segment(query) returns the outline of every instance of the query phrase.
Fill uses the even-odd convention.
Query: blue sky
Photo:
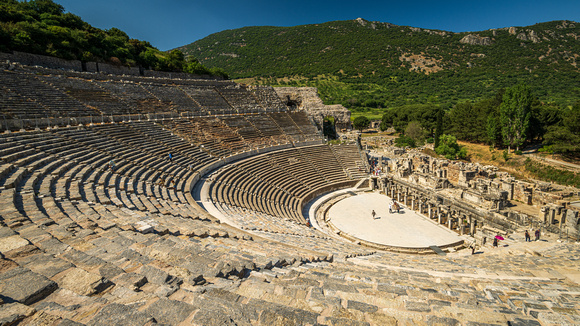
[[[64,6],[66,11],[76,14],[95,27],[106,29],[116,27],[126,32],[130,37],[148,41],[161,50],[167,50],[190,43],[216,32],[248,26],[290,26],[320,23],[337,20],[348,20],[360,17],[367,20],[393,23],[394,24],[456,32],[475,31],[513,26],[525,26],[552,20],[569,20],[580,22],[580,0],[528,0],[438,1],[390,1],[344,1],[262,0],[67,0],[54,0]]]

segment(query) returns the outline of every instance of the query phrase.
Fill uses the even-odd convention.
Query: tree
[[[405,130],[405,135],[409,137],[414,140],[415,143],[419,143],[423,140],[424,136],[424,130],[421,126],[421,124],[417,121],[411,121],[407,126]]]
[[[547,133],[544,136],[544,145],[548,145],[550,151],[567,155],[577,155],[580,151],[580,102],[577,102],[572,108],[571,110],[567,111],[562,114],[562,119],[560,124],[550,126]]]
[[[519,146],[521,146],[526,138],[529,125],[531,105],[533,100],[529,87],[523,84],[519,84],[519,85],[507,88],[503,96],[503,100],[500,106],[500,119],[502,134],[504,145],[508,145],[508,154],[512,146],[519,150]]]
[[[434,148],[438,147],[439,145],[440,137],[443,133],[443,124],[444,112],[441,108],[438,112],[437,116],[437,120],[435,133],[434,138]]]
[[[362,132],[362,130],[368,127],[370,123],[370,121],[367,117],[363,116],[358,116],[360,117],[355,118],[353,122],[353,125],[355,129],[357,129]]]
[[[467,152],[465,148],[458,145],[456,138],[452,135],[443,134],[440,138],[439,146],[435,148],[435,152],[440,155],[442,155],[449,159],[453,160],[458,158],[463,159],[467,157]]]

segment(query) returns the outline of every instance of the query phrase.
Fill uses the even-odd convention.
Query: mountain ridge
[[[396,84],[402,82],[431,89],[430,95],[422,91],[419,97],[409,97],[412,103],[423,103],[434,93],[440,102],[453,103],[466,99],[475,99],[490,95],[498,90],[525,81],[545,102],[571,103],[573,97],[579,98],[580,90],[572,85],[580,70],[577,62],[580,55],[580,23],[564,20],[545,22],[523,27],[513,26],[470,32],[457,32],[397,25],[389,23],[369,21],[359,18],[353,20],[330,22],[289,27],[253,26],[219,32],[187,45],[178,48],[186,54],[195,57],[208,67],[221,67],[233,78],[257,78],[257,83],[284,85],[277,79],[306,79],[306,86],[315,86],[321,79],[328,80],[336,79],[352,88],[354,84],[369,84],[395,91],[391,97],[363,96],[380,102],[380,107],[406,104],[408,100],[409,89]],[[327,104],[339,103],[349,107],[348,98],[322,94]],[[565,87],[556,85],[558,80],[566,83]],[[428,79],[438,79],[439,86]],[[293,81],[292,87],[302,84]],[[275,80],[264,81],[272,76]]]

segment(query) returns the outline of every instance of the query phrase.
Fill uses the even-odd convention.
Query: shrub
[[[401,135],[401,136],[395,139],[395,145],[398,147],[416,147],[416,143],[415,140],[410,137],[403,135]]]
[[[436,154],[442,155],[451,160],[458,159],[465,159],[467,156],[467,152],[465,148],[458,145],[455,136],[444,134],[440,136],[439,146],[435,150]]]

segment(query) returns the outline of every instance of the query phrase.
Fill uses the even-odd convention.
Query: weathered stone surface
[[[430,326],[457,326],[462,324],[457,320],[452,318],[448,318],[435,316],[428,316],[427,319],[426,324]]]
[[[29,244],[28,240],[24,239],[18,235],[11,235],[13,236],[3,237],[5,238],[0,238],[0,252],[4,253],[12,250],[20,248]]]
[[[473,45],[491,45],[492,43],[491,38],[487,37],[483,37],[479,35],[469,34],[468,34],[459,41],[462,43]]]
[[[58,288],[58,284],[44,276],[33,272],[28,269],[17,267],[0,274],[0,296],[4,302],[18,302],[29,305],[38,301],[44,298]]]
[[[99,275],[88,272],[80,268],[73,268],[58,280],[60,286],[66,289],[68,289],[80,295],[91,295],[102,291],[113,284]]]
[[[89,270],[97,268],[106,264],[106,262],[99,258],[91,256],[81,251],[74,249],[72,249],[62,254],[60,257],[58,257],[68,261],[79,267]]]
[[[393,294],[402,295],[407,295],[407,289],[402,287],[388,285],[380,284],[378,286],[378,290],[382,292],[395,293]]]
[[[180,301],[171,300],[167,299],[160,299],[149,306],[145,311],[148,314],[154,317],[157,322],[166,324],[171,325],[176,325],[185,320],[197,309],[194,306]]]
[[[410,311],[425,312],[430,312],[431,310],[430,306],[427,303],[410,301],[406,301],[405,304],[405,308]]]
[[[112,264],[105,264],[99,268],[99,274],[104,277],[110,280],[114,278],[120,274],[125,272],[124,270]]]
[[[140,270],[139,273],[147,277],[147,280],[152,283],[161,284],[178,284],[181,282],[175,277],[170,275],[166,272],[160,269],[153,267],[149,265],[143,265]]]
[[[260,315],[259,322],[265,325],[277,325],[284,324],[293,325],[316,324],[318,315],[314,313],[307,311],[284,306],[280,305],[272,304],[268,304],[264,309]]]
[[[138,291],[140,287],[147,283],[147,279],[145,276],[134,273],[124,273],[122,274],[121,274],[112,281],[116,284],[118,284],[124,286],[134,291]]]
[[[17,323],[23,319],[30,316],[34,314],[36,310],[34,308],[24,305],[20,303],[11,303],[0,305],[0,325],[12,325]]]
[[[37,254],[35,255],[31,255],[21,259],[17,260],[19,264],[28,268],[35,272],[45,276],[51,278],[59,273],[64,271],[74,266],[73,265],[63,260],[54,257],[54,256],[46,254]]]
[[[317,89],[313,87],[276,87],[275,90],[282,101],[284,103],[289,106],[294,106],[299,109],[306,111],[308,115],[312,117],[317,124],[321,126],[325,117],[330,116],[334,117],[337,128],[341,129],[350,127],[350,111],[341,105],[325,105],[318,95]]]
[[[367,303],[350,300],[348,300],[347,305],[347,309],[353,309],[358,310],[362,312],[376,312],[378,309],[378,307],[374,305],[367,304]]]
[[[95,315],[87,325],[90,326],[109,326],[113,325],[124,326],[145,325],[149,323],[155,323],[154,318],[146,313],[138,311],[135,308],[124,305],[114,303],[106,306]]]

